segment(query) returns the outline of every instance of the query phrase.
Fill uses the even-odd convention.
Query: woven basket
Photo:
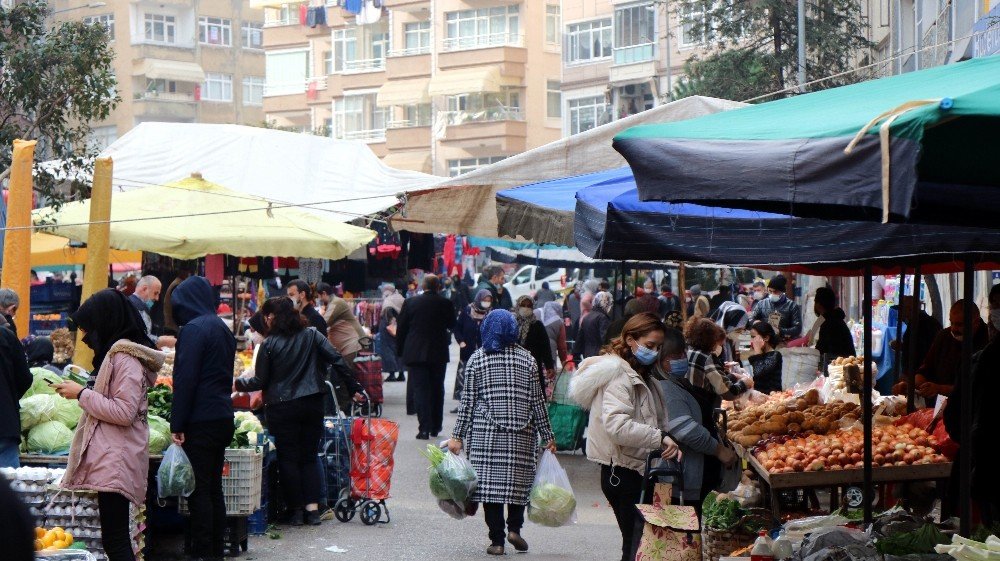
[[[748,525],[754,527],[759,526],[761,521],[765,522],[765,527],[772,517],[766,509],[750,509],[750,513],[745,516],[732,528],[725,530],[714,529],[702,524],[702,561],[719,561],[720,557],[729,557],[731,553],[754,543],[758,534],[747,530]]]

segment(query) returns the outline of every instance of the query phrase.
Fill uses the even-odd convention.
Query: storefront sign
[[[972,58],[984,57],[1000,53],[1000,4],[997,4],[982,18],[973,26],[972,51]]]

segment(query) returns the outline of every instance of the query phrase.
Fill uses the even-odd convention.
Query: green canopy
[[[705,204],[830,219],[873,219],[970,225],[970,220],[994,226],[990,212],[1000,211],[1000,168],[994,164],[1000,120],[1000,55],[797,96],[684,121],[637,126],[616,135],[614,146],[632,166],[641,199]]]

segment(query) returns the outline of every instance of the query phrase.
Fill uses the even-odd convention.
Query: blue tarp
[[[924,272],[961,270],[961,259],[968,257],[981,262],[981,268],[995,268],[998,264],[988,262],[1000,254],[1000,232],[973,227],[947,227],[808,219],[755,211],[729,209],[684,203],[640,202],[630,167],[624,168],[528,185],[498,192],[498,207],[504,201],[532,207],[541,221],[547,212],[557,215],[569,212],[570,196],[574,197],[574,241],[583,254],[596,259],[722,263],[738,266],[778,267],[824,274],[854,274],[866,262],[872,262],[878,270],[897,271],[900,265],[921,263],[928,266]]]

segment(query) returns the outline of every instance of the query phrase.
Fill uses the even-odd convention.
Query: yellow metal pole
[[[3,268],[0,277],[0,285],[14,290],[20,298],[19,310],[15,317],[15,324],[18,334],[23,337],[28,335],[30,312],[30,275],[31,218],[33,187],[32,171],[35,141],[15,140],[13,144],[13,155],[7,213],[7,227],[11,229],[6,232],[3,254]]]
[[[81,302],[100,290],[107,288],[107,277],[109,265],[109,253],[111,194],[113,163],[111,157],[96,159],[93,177],[93,185],[90,203],[90,222],[87,241],[88,250]],[[82,342],[82,335],[78,330],[73,362],[83,368],[92,369],[93,351]]]

